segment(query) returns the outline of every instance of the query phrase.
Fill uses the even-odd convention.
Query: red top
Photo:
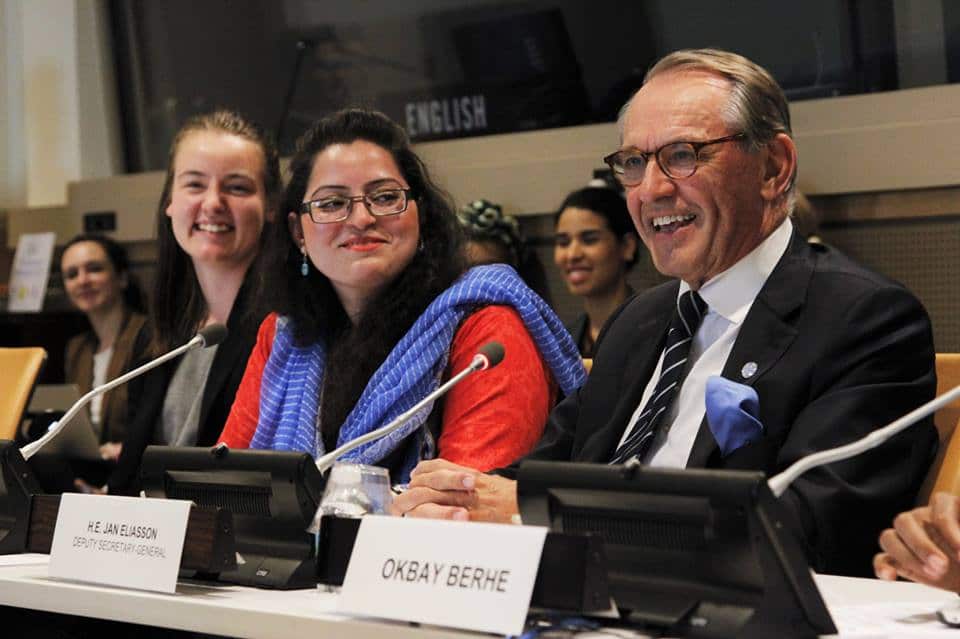
[[[468,376],[447,394],[443,403],[442,429],[438,444],[438,456],[455,463],[484,471],[508,465],[531,450],[540,437],[557,393],[556,383],[520,317],[513,308],[505,306],[489,306],[476,311],[463,322],[454,336],[444,380],[468,366],[479,347],[491,340],[499,341],[505,348],[505,357],[497,367]],[[272,313],[263,322],[220,441],[233,448],[248,448],[258,422],[261,378],[273,344],[277,315]]]

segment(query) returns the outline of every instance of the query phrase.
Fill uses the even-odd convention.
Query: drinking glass
[[[388,470],[382,467],[343,462],[337,462],[330,470],[322,500],[315,516],[311,532],[315,532],[319,529],[320,517],[326,515],[341,517],[360,517],[366,514],[386,514],[392,500],[392,494]]]

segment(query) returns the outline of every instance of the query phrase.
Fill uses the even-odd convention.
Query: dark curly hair
[[[524,248],[519,225],[515,217],[504,214],[500,205],[484,199],[479,199],[462,206],[456,214],[468,241],[490,243],[496,246],[498,253],[505,257],[505,262],[519,270],[521,255]]]
[[[458,220],[464,233],[468,248],[471,243],[492,251],[496,257],[493,261],[506,263],[513,267],[528,286],[550,305],[551,299],[546,272],[536,252],[524,238],[517,218],[504,214],[501,206],[485,199],[477,199],[461,207],[457,213]],[[488,260],[478,262],[474,261],[472,265],[488,263]]]
[[[288,230],[277,224],[268,244],[269,272],[280,276],[270,278],[274,309],[291,319],[295,343],[302,346],[322,340],[326,345],[328,378],[336,381],[324,387],[321,410],[324,443],[328,449],[335,444],[340,426],[355,404],[370,378],[396,344],[436,296],[451,285],[466,270],[462,250],[463,239],[449,196],[432,181],[424,164],[411,148],[409,140],[402,128],[380,112],[362,109],[346,109],[331,114],[316,122],[299,140],[289,168],[290,179],[283,201],[283,211],[292,212],[301,223],[310,224],[299,213],[316,157],[329,146],[364,141],[376,144],[390,153],[410,188],[418,209],[420,247],[407,267],[367,305],[355,326],[350,321],[329,279],[312,266],[305,278],[301,273],[302,255],[296,242]]]
[[[276,211],[282,188],[277,150],[272,140],[259,126],[233,111],[220,110],[192,117],[185,122],[178,131],[170,147],[166,177],[156,213],[158,266],[150,306],[150,319],[154,328],[150,352],[158,354],[191,339],[208,312],[207,303],[200,288],[192,261],[179,245],[173,233],[171,220],[165,213],[171,201],[176,155],[182,141],[192,132],[201,131],[221,132],[245,139],[257,145],[263,153],[264,165],[263,179],[267,211]],[[264,246],[269,228],[282,225],[267,221],[260,239],[260,247]],[[242,321],[254,321],[262,315],[249,309]],[[248,273],[258,273],[255,263],[248,269]]]
[[[555,224],[559,221],[561,214],[568,208],[575,208],[587,210],[597,214],[605,220],[609,229],[616,237],[621,243],[625,235],[631,235],[637,238],[637,247],[632,257],[625,265],[628,270],[636,264],[641,244],[636,228],[631,219],[623,197],[616,191],[610,188],[589,186],[569,193],[553,216]]]

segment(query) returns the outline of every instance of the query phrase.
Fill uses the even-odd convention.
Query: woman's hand
[[[100,446],[99,451],[102,459],[106,461],[111,461],[116,462],[121,454],[122,448],[122,443],[118,442],[108,442]]]
[[[106,486],[97,487],[87,483],[84,479],[75,478],[73,482],[75,489],[79,492],[85,494],[90,494],[103,495],[107,494],[107,490]]]

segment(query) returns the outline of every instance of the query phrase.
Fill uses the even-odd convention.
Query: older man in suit
[[[903,287],[869,271],[824,245],[809,245],[794,232],[789,216],[793,205],[797,158],[785,95],[767,71],[739,55],[712,49],[671,53],[655,65],[620,115],[621,148],[606,159],[625,187],[628,208],[658,270],[677,279],[633,297],[618,310],[601,332],[588,384],[557,406],[531,458],[616,463],[634,460],[657,466],[755,469],[774,474],[808,453],[853,441],[934,396],[934,353],[929,319],[919,302]],[[808,472],[781,497],[791,526],[816,570],[847,574],[868,574],[878,530],[913,499],[935,446],[935,430],[926,421],[865,455]],[[495,475],[482,474],[439,460],[420,463],[407,492],[397,498],[393,510],[404,515],[504,521],[518,512],[512,468]],[[705,418],[707,378],[718,375],[756,391],[761,430],[739,447],[720,442]]]

